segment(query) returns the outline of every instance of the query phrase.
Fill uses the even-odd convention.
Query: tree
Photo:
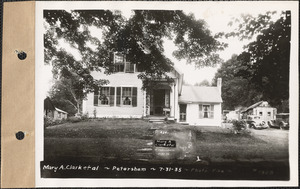
[[[261,94],[250,81],[239,75],[240,71],[243,67],[242,62],[238,60],[238,55],[233,55],[229,60],[222,64],[215,75],[215,76],[212,82],[215,86],[218,78],[222,78],[222,92],[223,106],[222,104],[223,109],[232,110],[240,106],[244,106],[246,107],[259,101],[263,99]]]
[[[187,63],[195,63],[198,67],[214,65],[221,60],[215,52],[224,48],[225,44],[217,41],[216,36],[212,36],[203,20],[196,20],[192,14],[187,15],[181,11],[139,10],[134,10],[132,16],[128,19],[122,16],[121,11],[99,10],[76,10],[68,12],[63,10],[45,10],[44,14],[46,30],[44,43],[45,49],[45,63],[52,63],[54,76],[65,77],[64,71],[74,73],[84,81],[86,92],[92,91],[99,83],[102,84],[108,81],[98,80],[97,82],[91,75],[91,71],[103,71],[107,74],[111,74],[114,69],[112,62],[112,56],[113,52],[121,52],[126,55],[128,61],[136,63],[141,72],[138,77],[143,80],[144,88],[151,87],[153,79],[158,79],[163,77],[167,77],[166,72],[169,72],[172,68],[173,63],[164,55],[163,41],[166,39],[172,40],[178,49],[172,54],[179,59],[187,59]],[[81,59],[77,60],[72,54],[59,47],[59,42],[60,38],[70,45],[81,55]],[[91,36],[90,27],[96,27],[101,29],[102,33],[102,39]],[[88,44],[93,44],[96,48],[91,48]]]
[[[195,83],[194,86],[211,86],[209,81],[205,79],[205,80],[202,81],[198,83]]]
[[[85,97],[86,91],[84,90],[89,90],[85,88],[85,86],[86,82],[76,74],[74,73],[68,72],[70,73],[63,73],[64,77],[56,78],[54,84],[49,92],[49,95],[53,102],[55,106],[66,111],[71,115],[80,114],[81,110],[82,102]],[[103,85],[105,83],[103,83],[99,85]],[[65,71],[67,70],[62,70]]]
[[[239,60],[242,64],[239,75],[248,80],[259,89],[258,90],[262,92],[263,98],[269,101],[271,105],[281,107],[289,98],[289,75],[290,53],[291,17],[290,11],[287,11],[282,13],[279,19],[274,22],[270,19],[270,15],[275,13],[269,13],[265,15],[260,15],[256,18],[250,17],[245,17],[244,21],[236,34],[243,38],[256,34],[257,35],[256,40],[248,44],[245,48],[244,52],[239,55]],[[247,26],[246,30],[242,28]]]

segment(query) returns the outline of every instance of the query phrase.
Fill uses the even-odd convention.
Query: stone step
[[[182,125],[189,125],[189,123],[187,122],[178,122]]]
[[[141,153],[145,153],[152,152],[152,148],[141,148],[143,149],[138,149],[137,152]]]
[[[175,118],[173,117],[168,117],[167,119],[170,121],[175,121]]]
[[[161,121],[155,121],[150,123],[159,124],[163,124],[165,122]]]

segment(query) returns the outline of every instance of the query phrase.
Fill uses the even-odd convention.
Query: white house
[[[168,117],[180,121],[180,115],[183,111],[184,104],[187,105],[186,112],[186,118],[185,122],[198,125],[210,125],[219,126],[221,123],[221,97],[217,87],[209,87],[208,91],[200,87],[195,87],[194,93],[198,94],[188,101],[189,96],[186,95],[191,92],[188,87],[183,86],[183,74],[177,69],[175,68],[167,75],[174,80],[170,83],[163,79],[158,81],[156,87],[148,93],[142,89],[142,81],[137,77],[139,73],[135,64],[129,63],[125,61],[117,61],[115,56],[115,74],[107,75],[102,72],[93,72],[92,75],[95,79],[105,79],[109,80],[109,84],[102,87],[94,93],[88,94],[86,100],[83,101],[83,113],[87,113],[89,117],[105,117],[128,118],[138,118],[156,116]],[[203,118],[198,117],[202,113],[199,113],[200,109],[197,109],[198,113],[195,114],[194,109],[200,106],[201,103]],[[211,98],[213,94],[215,97]],[[208,113],[209,117],[206,117]]]
[[[221,93],[221,79],[219,78],[217,83],[217,87],[212,87],[190,86],[183,86],[182,93],[179,97],[178,102],[180,107],[179,111],[180,113],[180,117],[179,122],[186,122],[190,125],[211,126],[221,126],[222,117],[221,102],[222,104]]]

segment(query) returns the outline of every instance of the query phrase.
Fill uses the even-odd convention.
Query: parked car
[[[282,129],[289,129],[289,113],[280,113],[276,115],[276,119],[274,120],[272,120],[268,121],[268,125],[271,127],[276,127]]]
[[[246,120],[247,125],[249,128],[260,129],[264,129],[268,128],[268,126],[265,120],[264,120],[259,116],[248,116]]]

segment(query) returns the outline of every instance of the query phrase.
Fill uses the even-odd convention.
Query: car
[[[280,113],[276,115],[276,119],[274,120],[272,120],[268,121],[268,125],[271,127],[276,127],[282,129],[289,129],[289,113]]]
[[[259,116],[248,116],[246,120],[247,125],[249,128],[260,129],[265,129],[269,127],[265,120],[261,119],[263,118]]]

